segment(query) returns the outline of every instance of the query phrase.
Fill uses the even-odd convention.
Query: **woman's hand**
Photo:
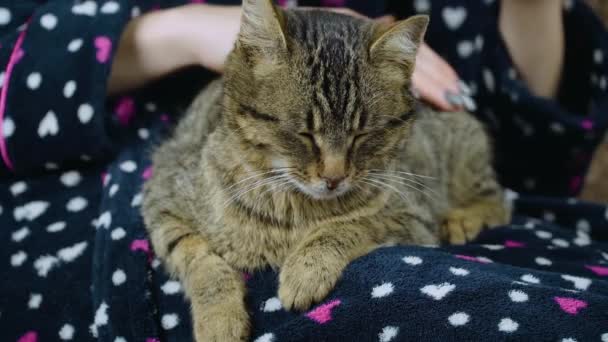
[[[237,38],[240,26],[241,10],[239,6],[194,5],[195,4],[149,13],[133,20],[127,26],[119,44],[108,87],[108,93],[114,94],[136,88],[181,68],[191,65],[201,65],[211,70],[222,72],[224,63]],[[472,103],[466,88],[462,86],[454,70],[439,56],[425,44],[419,50],[416,67],[413,76],[413,90],[423,99],[441,110],[450,111],[461,110]],[[346,8],[334,8],[329,10],[348,15],[364,17],[360,14]],[[393,22],[394,18],[386,16],[375,20]]]

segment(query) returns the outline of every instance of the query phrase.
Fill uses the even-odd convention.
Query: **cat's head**
[[[410,92],[410,82],[417,52],[428,23],[428,17],[418,16],[393,24],[381,23],[318,10],[303,10],[285,11],[273,5],[270,0],[245,0],[243,6],[243,20],[237,43],[227,62],[225,76],[225,128],[237,143],[249,170],[268,171],[268,177],[278,176],[302,192],[316,199],[328,199],[337,197],[359,187],[374,186],[364,180],[369,171],[388,168],[399,147],[406,143],[413,116],[415,101]]]

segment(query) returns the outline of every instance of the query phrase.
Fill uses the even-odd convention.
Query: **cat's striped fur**
[[[509,213],[491,167],[490,147],[482,126],[469,115],[436,113],[417,106],[408,89],[417,49],[429,19],[418,16],[390,27],[368,21],[320,11],[281,11],[266,0],[244,2],[243,24],[237,45],[228,59],[224,79],[214,82],[201,93],[171,138],[154,153],[154,175],[145,188],[143,214],[156,253],[182,282],[191,301],[196,341],[236,341],[248,338],[249,321],[244,302],[245,288],[242,273],[269,266],[281,269],[279,296],[285,308],[303,310],[326,297],[349,262],[379,246],[387,243],[437,244],[441,236],[454,243],[474,238],[484,226],[506,223]]]

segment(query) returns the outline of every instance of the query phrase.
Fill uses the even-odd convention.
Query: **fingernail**
[[[472,97],[468,96],[463,96],[464,103],[464,107],[468,110],[466,111],[472,112],[476,111],[478,107],[475,101]]]
[[[470,87],[463,81],[461,80],[458,81],[458,86],[460,90],[463,94],[468,96],[472,95],[472,91]]]
[[[444,96],[445,96],[446,101],[451,105],[455,107],[462,107],[464,104],[464,100],[463,96],[454,93],[450,91],[446,91]]]
[[[412,87],[410,90],[413,97],[420,100],[421,96],[420,92],[416,89]]]

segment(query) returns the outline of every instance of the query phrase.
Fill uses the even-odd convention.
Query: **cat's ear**
[[[429,17],[424,15],[417,15],[389,26],[381,24],[377,24],[375,31],[375,37],[370,48],[370,55],[373,62],[389,62],[401,64],[409,68],[415,61],[417,52],[423,40],[429,21]]]
[[[246,47],[254,48],[263,50],[270,49],[286,49],[287,43],[285,32],[285,15],[282,10],[274,5],[272,0],[244,0],[242,7],[243,12],[239,37],[239,43]]]

